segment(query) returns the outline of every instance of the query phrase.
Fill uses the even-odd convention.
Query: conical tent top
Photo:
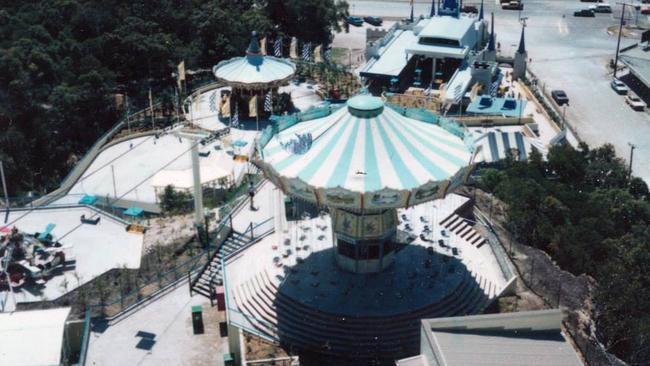
[[[247,55],[260,55],[261,53],[259,41],[257,32],[253,31],[251,34],[251,40],[248,47],[247,52],[246,50]]]
[[[489,37],[488,50],[490,51],[494,51],[495,49],[495,43],[494,24],[494,13],[491,13],[491,24],[490,22],[491,28],[491,32]]]
[[[521,54],[526,53],[525,43],[525,39],[524,32],[525,28],[526,27],[522,26],[521,38],[520,39],[519,46],[517,52]]]

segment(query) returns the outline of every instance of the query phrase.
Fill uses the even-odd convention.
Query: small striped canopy
[[[362,194],[386,190],[412,193],[424,185],[453,179],[470,161],[471,153],[461,139],[434,124],[423,122],[408,118],[389,108],[382,108],[376,113],[343,107],[326,117],[299,123],[275,135],[263,149],[264,164],[270,173],[289,181],[299,180],[304,189],[325,190],[343,190]],[[290,149],[293,140],[297,141],[301,138],[311,142],[309,149]],[[347,104],[355,105],[352,100]]]
[[[292,79],[297,67],[290,61],[270,56],[254,55],[248,55],[244,57],[238,57],[223,61],[213,67],[213,73],[217,79],[235,87],[250,88],[260,88],[278,86]]]

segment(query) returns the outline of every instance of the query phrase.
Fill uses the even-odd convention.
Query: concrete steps
[[[220,286],[223,282],[222,267],[222,260],[226,255],[226,257],[239,249],[249,243],[249,239],[241,234],[233,231],[219,249],[212,257],[210,261],[204,267],[198,276],[191,285],[192,292],[195,292],[209,298],[214,298],[214,286]]]

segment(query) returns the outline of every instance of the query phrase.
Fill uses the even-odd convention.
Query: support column
[[[196,227],[203,227],[203,208],[202,191],[200,175],[200,168],[198,148],[198,142],[193,140],[191,141],[192,145],[191,152],[194,193],[194,201],[195,223]]]
[[[436,62],[436,58],[432,58],[432,81],[435,81],[436,79]]]

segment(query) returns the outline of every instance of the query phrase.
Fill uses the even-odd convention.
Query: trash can
[[[192,307],[192,318],[193,330],[194,334],[203,334],[204,332],[204,326],[202,316],[202,306],[198,305]]]
[[[226,307],[225,304],[225,290],[223,286],[218,286],[216,289],[216,293],[217,307],[218,311],[224,311]]]

